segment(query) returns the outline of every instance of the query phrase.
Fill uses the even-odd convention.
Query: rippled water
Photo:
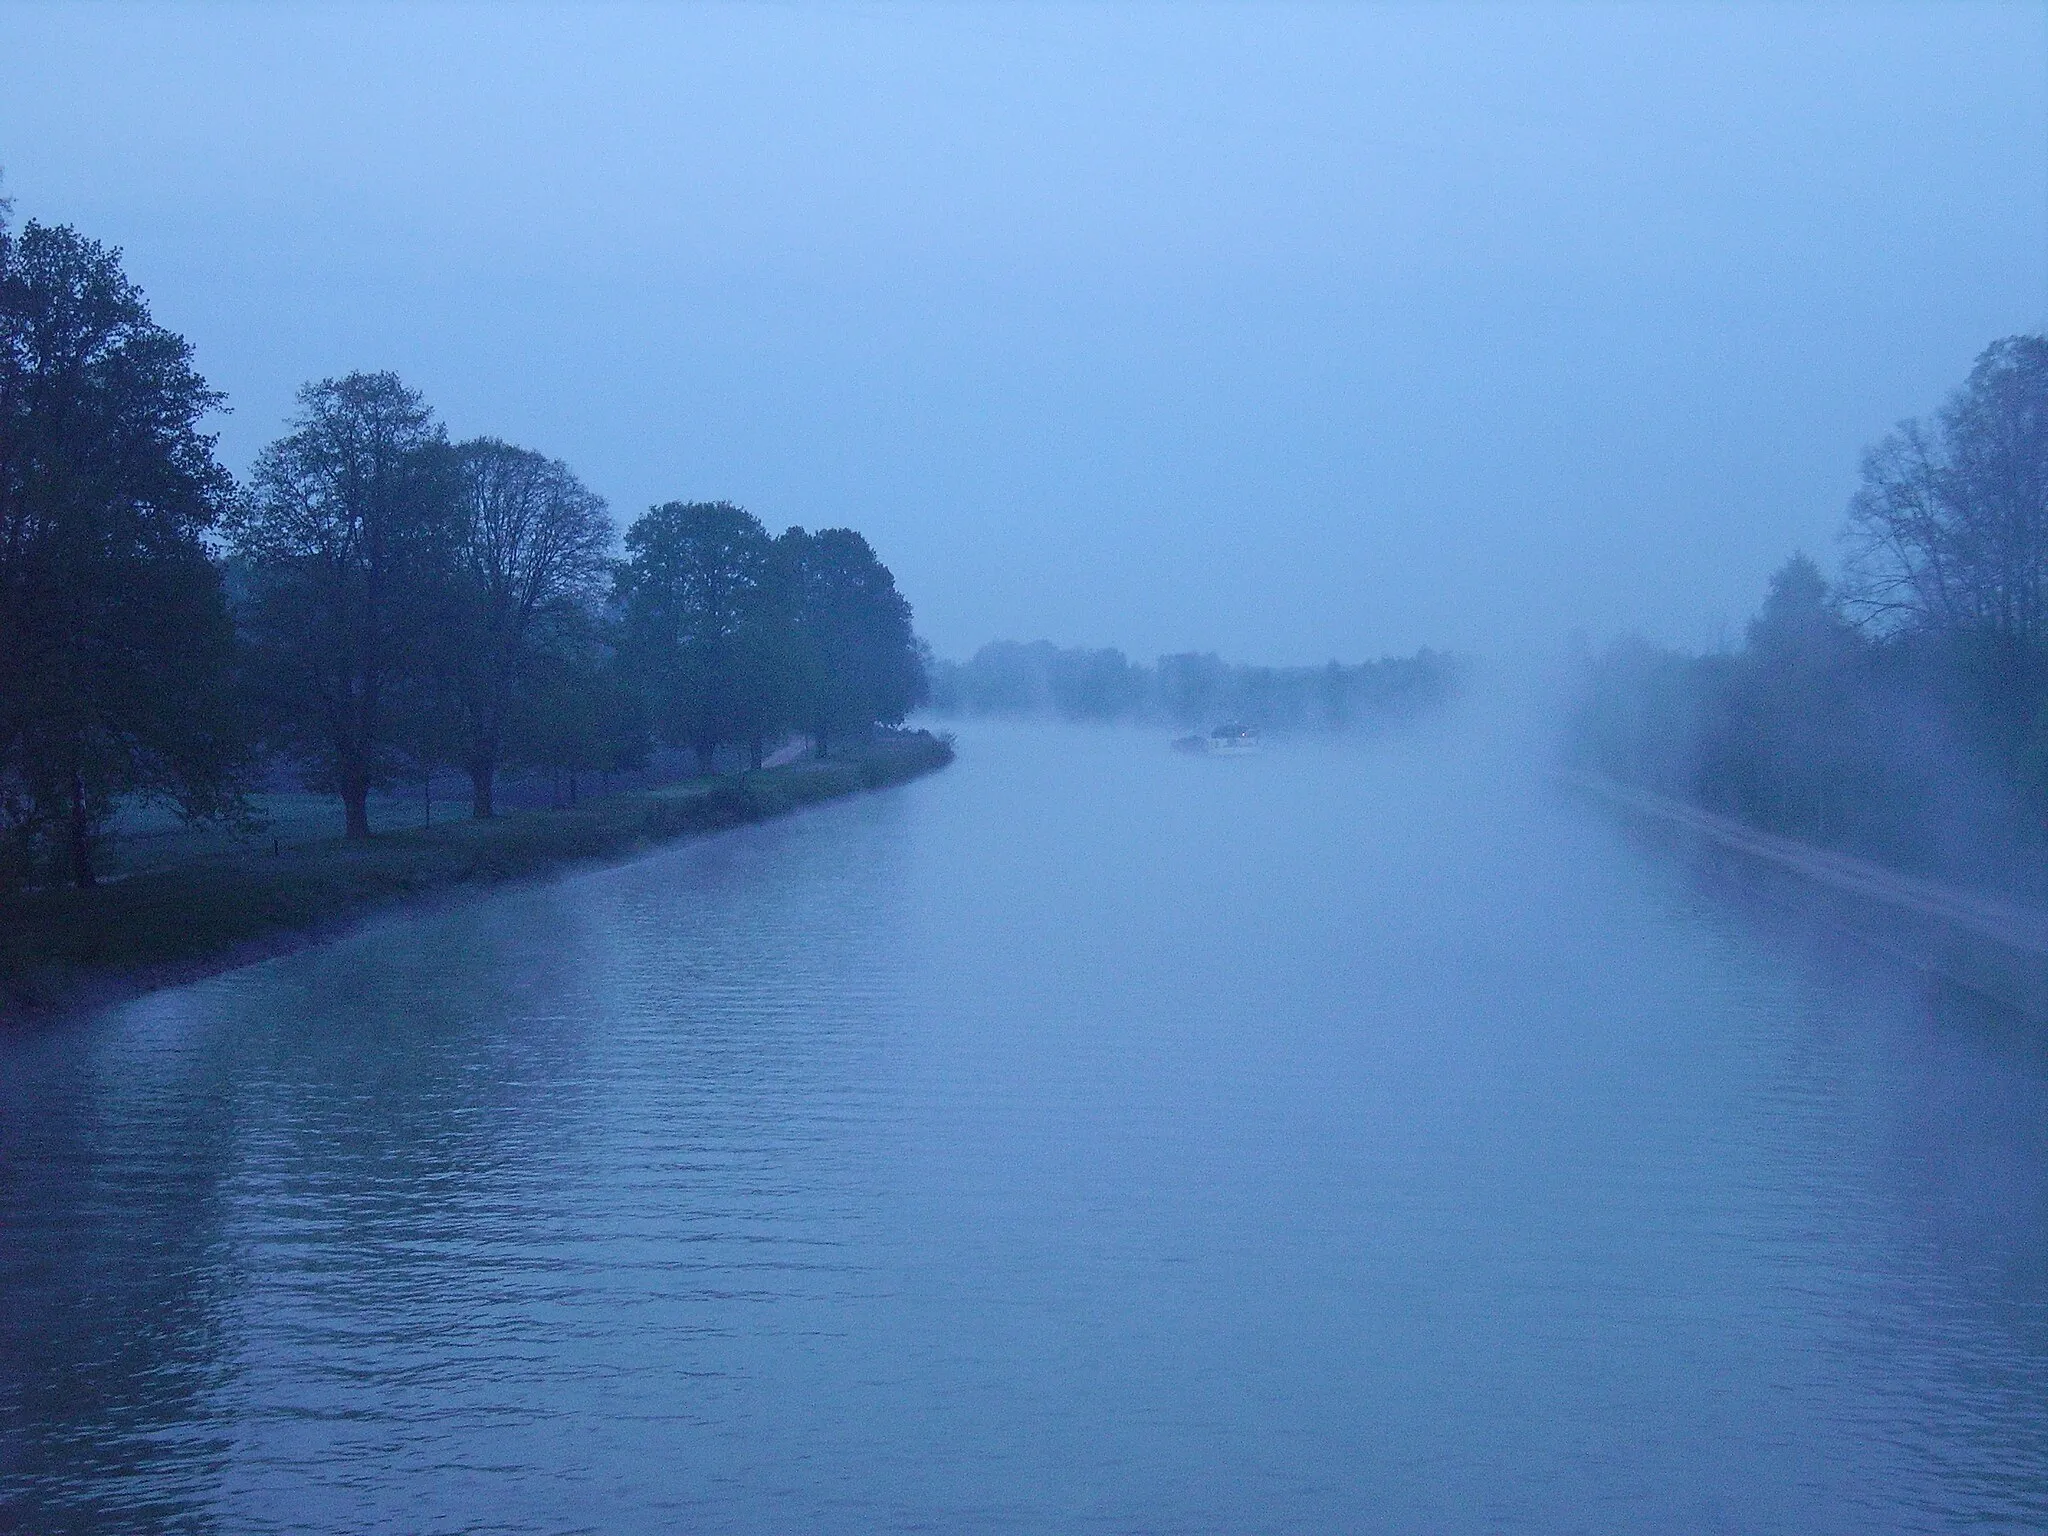
[[[1152,736],[1044,728],[972,730],[956,766],[933,779],[573,879],[383,923],[345,942],[0,1043],[0,1523],[33,1530],[1846,1531],[2037,1529],[2048,1523],[2048,1085],[2042,1036],[1833,950],[1520,772],[1469,721],[1394,740],[1190,762]]]

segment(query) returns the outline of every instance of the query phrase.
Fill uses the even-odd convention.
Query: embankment
[[[1562,781],[1642,820],[1701,842],[1740,861],[1749,882],[1763,897],[1832,926],[1901,962],[2038,1019],[2048,1019],[2048,913],[1910,876],[1862,859],[1782,838],[1655,793],[1583,773],[1565,772]]]
[[[731,828],[853,793],[907,781],[953,761],[949,742],[921,732],[883,738],[855,754],[589,800],[576,807],[383,833],[364,845],[341,842],[193,861],[81,890],[53,889],[0,896],[0,1018],[99,1002],[203,976],[317,942],[400,902],[540,876],[582,863],[621,858],[664,842]]]

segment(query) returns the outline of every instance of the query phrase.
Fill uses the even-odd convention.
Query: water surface
[[[55,1026],[0,1036],[0,1524],[41,1531],[1987,1531],[2048,1525],[2048,1072],[2040,1036],[1805,934],[1530,775],[1514,743],[1458,718],[1378,742],[1284,746],[1247,761],[1184,760],[1154,735],[1040,727],[970,729],[958,765],[931,779],[566,880],[382,922],[344,942]]]

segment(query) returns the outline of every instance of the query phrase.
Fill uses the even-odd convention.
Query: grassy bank
[[[195,977],[300,946],[408,898],[537,876],[575,863],[616,858],[674,839],[767,819],[799,807],[914,778],[952,761],[948,743],[920,733],[881,740],[853,755],[606,796],[566,810],[520,812],[483,822],[466,820],[381,834],[365,845],[333,840],[283,848],[278,854],[245,851],[152,869],[87,890],[54,889],[0,895],[0,1015],[15,1015],[115,996]]]

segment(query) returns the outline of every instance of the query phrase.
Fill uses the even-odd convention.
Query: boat
[[[1195,734],[1175,739],[1172,743],[1174,750],[1194,755],[1217,756],[1247,755],[1259,749],[1259,735],[1255,728],[1235,723],[1227,723],[1216,727],[1206,735]]]
[[[1259,734],[1256,728],[1236,723],[1228,723],[1215,727],[1208,736],[1208,749],[1211,755],[1243,755],[1255,752],[1259,749]]]

